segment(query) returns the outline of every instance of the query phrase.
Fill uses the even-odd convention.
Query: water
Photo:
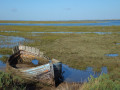
[[[6,68],[6,64],[2,62],[1,60],[0,60],[0,71],[5,71],[5,68]],[[6,55],[0,55],[0,59],[2,56],[6,56]],[[7,55],[7,56],[9,56]]]
[[[120,45],[120,43],[116,43],[116,45]]]
[[[36,60],[32,60],[32,62],[34,65],[38,65],[39,61],[38,63],[38,60],[34,59]]]
[[[0,63],[0,71],[5,71],[6,67],[6,63],[5,65],[1,60]]]
[[[1,55],[0,53],[0,58],[3,58],[1,57],[5,56],[9,57],[10,55]]]
[[[1,32],[3,32],[12,33],[10,32],[14,33],[18,33],[20,31],[0,31]]]
[[[90,75],[91,75],[95,78],[99,76],[100,74],[107,73],[107,67],[103,67],[101,68],[101,72],[97,72],[93,71],[93,68],[91,67],[87,67],[86,70],[79,70],[72,68],[71,68],[64,64],[62,64],[62,71],[64,71],[63,75],[64,77],[64,81],[67,82],[83,82],[88,81],[88,76],[90,79]]]
[[[32,36],[36,36],[37,33],[64,33],[73,34],[71,33],[80,34],[92,34],[90,33],[99,34],[113,34],[117,33],[120,34],[120,32],[25,32],[28,33],[32,33]],[[12,33],[10,32],[18,33],[22,33],[24,32],[16,31],[0,31],[1,32]],[[119,42],[118,44],[120,44]]]
[[[116,33],[120,33],[120,32],[29,32],[34,34],[39,33],[68,33],[72,34],[70,33],[81,34],[87,34],[91,33],[98,34],[109,34]]]
[[[116,54],[105,54],[105,56],[112,57],[116,57],[120,55]]]
[[[2,67],[6,67],[6,64],[1,61],[0,62],[0,69]]]
[[[102,23],[101,20],[98,20],[97,23],[33,23],[35,24],[27,23],[0,23],[0,25],[8,25],[21,26],[120,26],[120,20],[102,20]]]
[[[119,33],[120,35],[120,32],[26,32],[28,33],[32,33],[32,36],[37,36],[34,34],[39,33],[69,33],[67,34],[71,33],[70,34],[74,33],[79,34],[87,34],[91,33],[98,34],[108,34]],[[0,31],[1,32],[12,33],[10,32],[19,33],[23,33],[19,31]]]
[[[91,75],[96,78],[97,77],[101,74],[106,73],[107,73],[107,68],[106,67],[102,67],[101,70],[101,72],[97,72],[93,71],[93,68],[91,67],[89,67],[85,70],[80,70],[68,67],[67,65],[63,64],[62,65],[62,70],[64,73],[63,72],[64,82],[83,82],[88,81],[88,76],[90,79],[90,75]],[[1,71],[5,71],[6,65],[7,64],[4,64],[1,60],[0,62],[0,69]],[[32,59],[32,63],[35,65],[38,65],[38,60],[34,59],[33,61]],[[0,55],[1,58],[3,55]]]
[[[7,47],[11,48],[19,44],[20,43],[24,42],[25,40],[26,42],[25,38],[21,37],[10,36],[6,36],[0,35],[0,40],[1,38],[0,43],[0,48],[5,48],[3,47],[7,48]]]

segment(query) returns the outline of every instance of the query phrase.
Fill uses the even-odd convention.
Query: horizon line
[[[91,19],[89,20],[85,19],[83,20],[0,20],[1,21],[95,21],[100,20],[98,21],[105,20],[120,20],[120,19]]]

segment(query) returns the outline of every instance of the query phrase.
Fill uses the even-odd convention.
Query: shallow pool
[[[6,64],[1,61],[1,57],[3,56],[7,56],[5,55],[0,55],[0,71],[5,71],[6,67]]]
[[[105,54],[105,56],[112,57],[116,57],[120,55],[116,54]]]
[[[62,64],[62,70],[64,73],[63,74],[65,83],[66,82],[82,82],[80,83],[85,82],[89,81],[88,80],[88,77],[89,79],[91,75],[95,78],[99,76],[100,74],[107,73],[107,67],[103,67],[101,68],[101,72],[95,72],[92,67],[87,67],[86,70],[82,70],[71,68],[68,66],[64,64]]]

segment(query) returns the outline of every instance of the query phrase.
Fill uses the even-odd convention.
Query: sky
[[[22,20],[45,21],[49,21],[66,20],[96,20],[113,19],[120,19],[120,0],[0,0],[0,20]]]

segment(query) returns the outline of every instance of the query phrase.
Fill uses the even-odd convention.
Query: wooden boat
[[[39,51],[40,50],[33,47],[31,47],[20,45],[13,48],[13,53],[9,58],[7,64],[7,71],[12,72],[12,73],[20,76],[25,79],[34,81],[38,81],[44,83],[54,85],[62,78],[62,63],[55,59],[50,60],[46,57],[45,57],[43,53]],[[37,60],[38,62],[37,66],[36,64],[35,66],[32,62],[33,60]]]

